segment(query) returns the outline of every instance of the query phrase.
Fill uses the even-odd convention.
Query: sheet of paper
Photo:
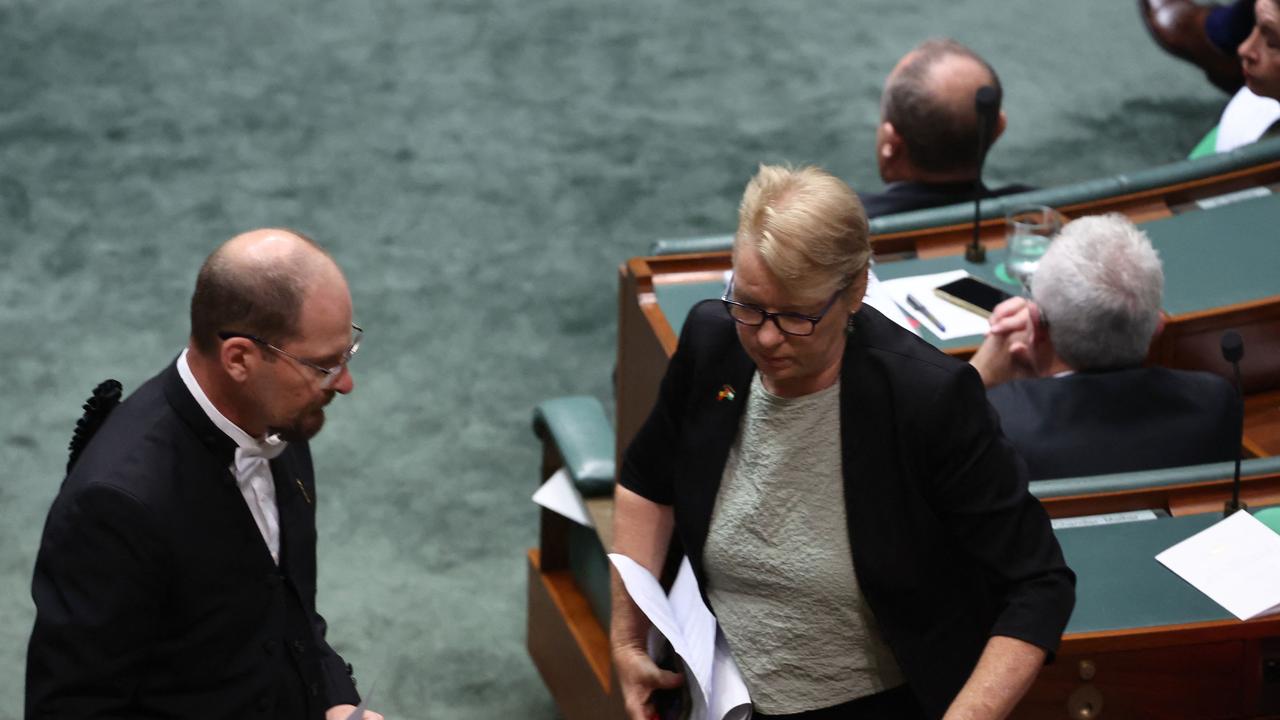
[[[918,329],[884,288],[883,284],[876,275],[873,269],[868,274],[868,286],[864,298],[865,303],[873,307],[889,319],[917,335],[921,334]]]
[[[1238,511],[1229,517],[1158,554],[1156,559],[1241,620],[1280,610],[1280,536],[1245,511]]]
[[[933,291],[938,287],[968,275],[964,269],[942,273],[908,277],[882,281],[881,285],[895,303],[941,339],[946,340],[964,337],[986,335],[989,325],[988,319],[940,298]],[[941,331],[937,324],[912,307],[907,299],[908,295],[914,296],[946,329]]]
[[[750,717],[750,699],[739,671],[733,661],[715,619],[703,601],[689,561],[684,558],[668,597],[655,577],[632,559],[622,554],[612,553],[608,557],[618,570],[626,590],[657,631],[666,637],[682,661],[694,706],[691,718],[695,720],[706,718],[735,720]]]
[[[561,467],[531,496],[534,502],[567,518],[587,527],[595,527],[587,510],[583,497],[574,484],[566,468]]]

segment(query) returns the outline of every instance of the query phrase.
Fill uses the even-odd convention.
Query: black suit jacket
[[[875,217],[972,201],[973,197],[973,183],[969,181],[946,183],[927,183],[911,181],[901,181],[888,184],[883,190],[877,193],[859,193],[868,217]],[[1033,190],[1032,186],[1013,184],[994,189],[983,186],[983,197],[987,198]]]
[[[1054,652],[1074,603],[1074,576],[1065,564],[1043,508],[1028,492],[1024,469],[1000,431],[976,372],[895,325],[867,305],[855,317],[855,331],[846,344],[841,376],[840,427],[847,519],[856,577],[883,634],[918,699],[929,714],[940,716],[965,682],[990,635],[1012,636]],[[727,455],[737,435],[755,367],[739,344],[733,324],[718,301],[706,301],[692,309],[661,386],[657,404],[624,456],[619,483],[652,501],[673,506],[678,535],[705,594],[707,579],[701,558]],[[734,389],[735,399],[719,398],[725,384]]]
[[[1240,440],[1238,427],[1240,407],[1232,384],[1214,374],[1154,367],[1078,373],[1063,377],[1021,380],[1000,384],[989,391],[989,399],[1000,415],[1003,430],[1027,462],[1032,479],[1082,476],[1191,465],[1235,459]]]
[[[315,489],[308,445],[294,442],[272,463],[280,518],[281,564],[276,567],[229,469],[236,446],[202,411],[173,365],[145,384],[112,413],[67,476],[48,514],[31,588],[37,614],[28,649],[26,711],[28,718],[227,718],[231,717],[318,718],[333,704],[359,702],[349,669],[325,641],[325,622],[316,612]]]

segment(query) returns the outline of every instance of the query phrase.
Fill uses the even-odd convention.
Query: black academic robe
[[[325,641],[325,622],[315,611],[316,573],[315,486],[308,444],[292,443],[272,464],[280,519],[281,563],[277,568],[229,469],[236,448],[232,440],[216,428],[187,389],[173,364],[116,407],[66,478],[48,514],[31,588],[37,614],[28,649],[25,710],[28,718],[321,718],[328,706],[359,702],[349,668]]]

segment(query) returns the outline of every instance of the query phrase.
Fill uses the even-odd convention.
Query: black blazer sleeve
[[[1003,436],[976,371],[966,364],[946,378],[909,431],[919,442],[922,477],[931,483],[926,495],[949,534],[1006,590],[990,634],[1018,638],[1054,654],[1074,604],[1074,574],[1066,565],[1044,509],[1028,491],[1025,469],[1009,443]]]
[[[66,504],[64,511],[51,513],[35,568],[32,591],[38,612],[29,644],[26,709],[28,718],[63,718],[114,717],[127,710],[143,678],[140,670],[156,638],[158,609],[163,601],[163,552],[150,525],[149,514],[138,500],[116,487],[91,484],[58,500]]]
[[[676,473],[669,463],[678,457],[677,449],[682,445],[682,417],[689,397],[694,351],[692,337],[695,324],[696,307],[685,321],[677,346],[661,382],[654,408],[623,455],[618,481],[620,485],[655,503],[669,505],[674,502],[673,481]]]

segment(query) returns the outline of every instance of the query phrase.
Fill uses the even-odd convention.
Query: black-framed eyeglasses
[[[842,292],[847,289],[847,285],[838,289],[817,315],[809,315],[791,312],[770,312],[760,307],[730,299],[733,291],[732,280],[721,299],[731,317],[739,324],[754,327],[762,326],[766,320],[772,320],[777,328],[784,334],[794,336],[806,336],[814,334],[817,325],[831,309]]]
[[[218,337],[223,340],[238,338],[247,339],[295,361],[322,374],[320,387],[326,389],[330,387],[336,382],[351,359],[358,351],[362,339],[363,329],[352,322],[352,338],[350,346],[344,351],[338,364],[330,368],[300,357],[273,344],[253,334],[224,331],[218,333]]]

